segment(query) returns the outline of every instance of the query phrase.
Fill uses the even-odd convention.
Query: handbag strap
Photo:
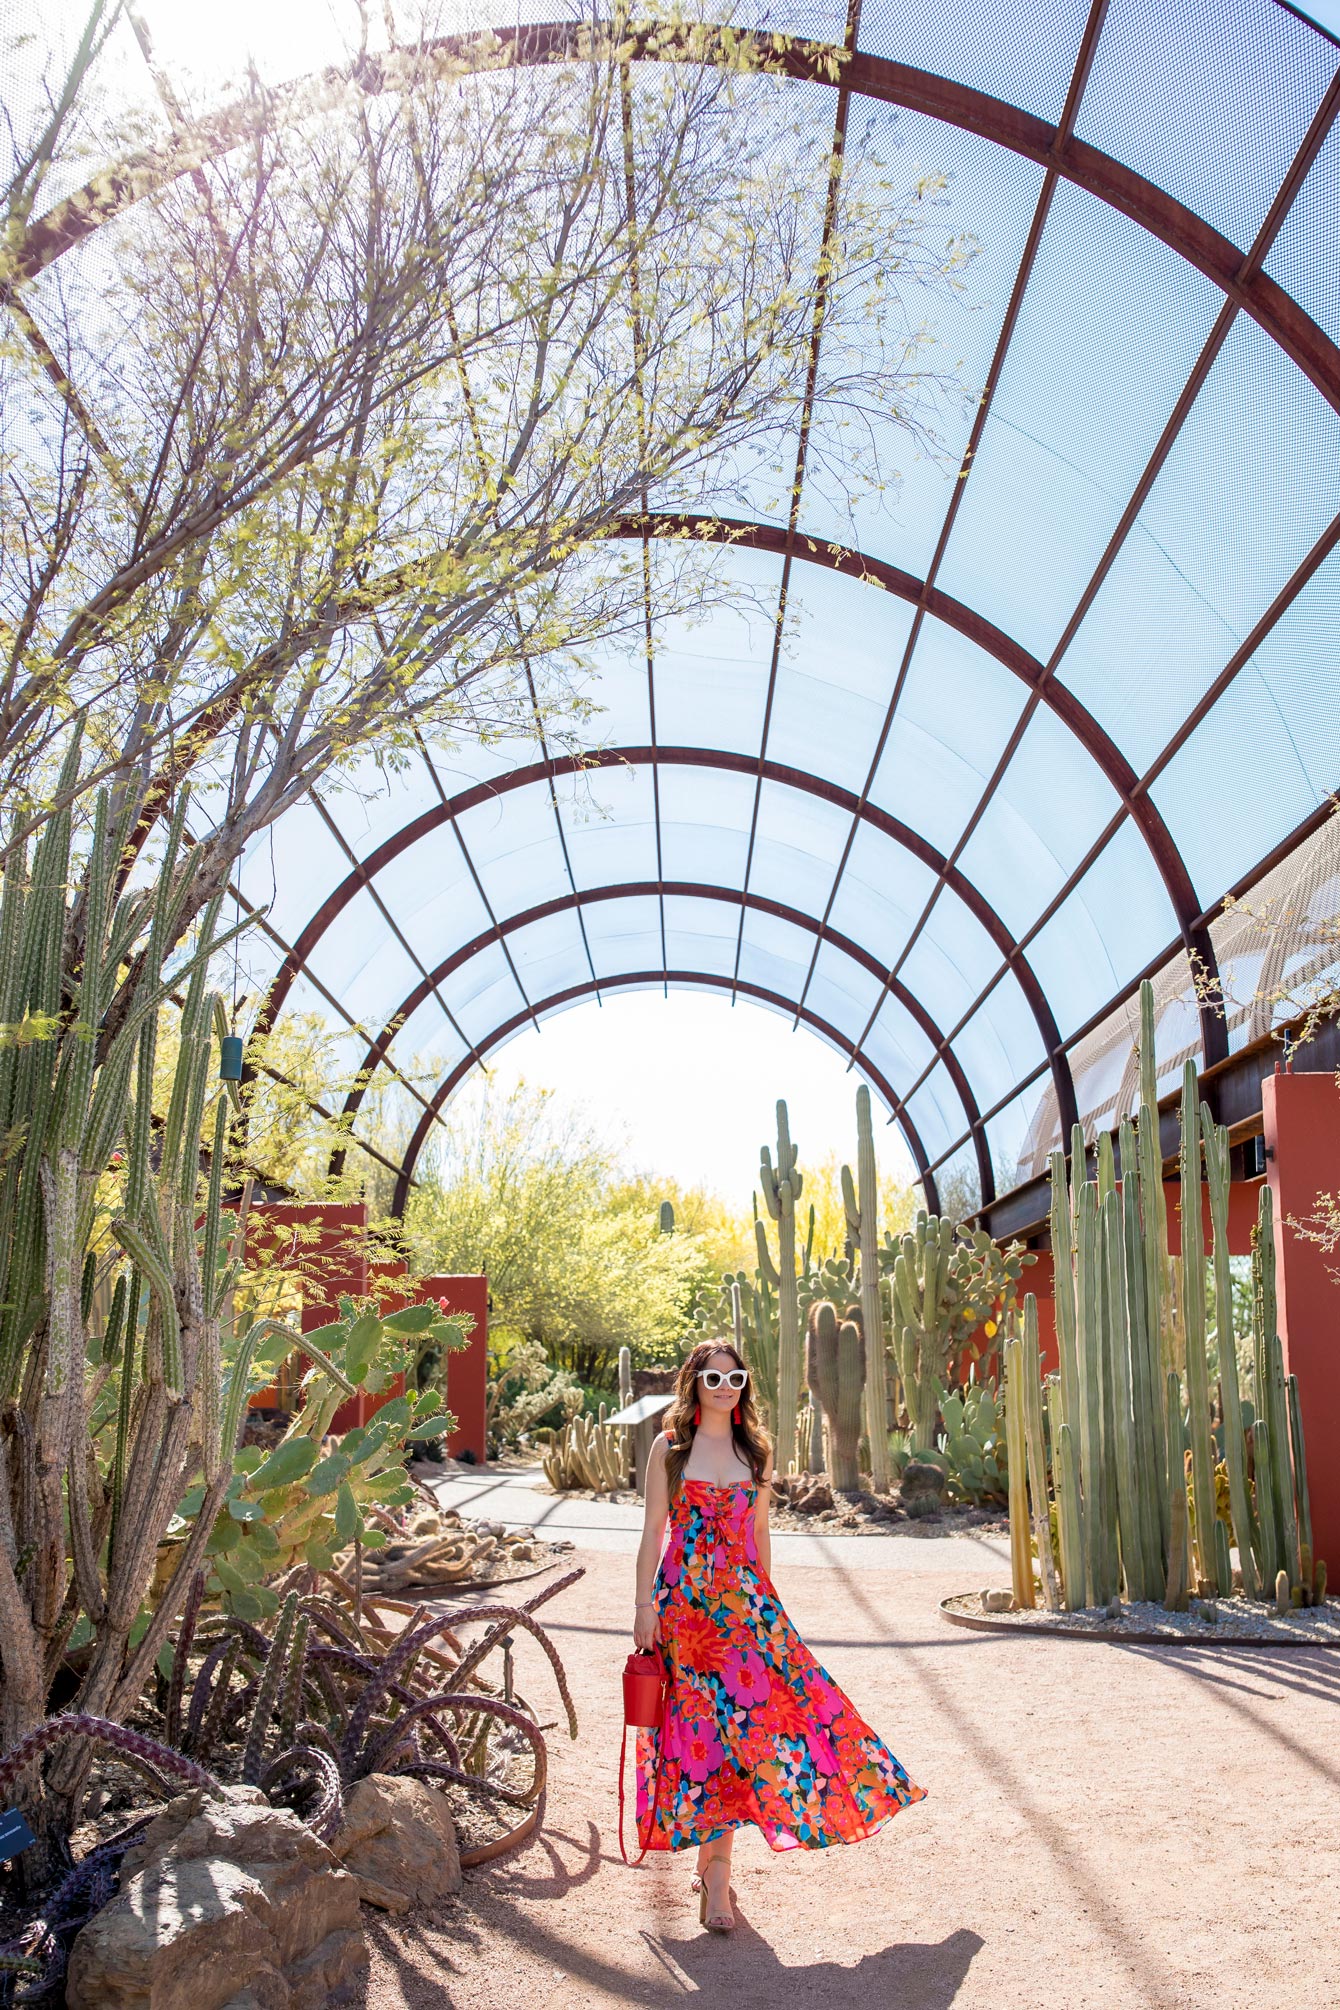
[[[625,1722],[622,1737],[619,1764],[619,1842],[622,1859],[627,1867],[639,1867],[648,1853],[651,1844],[644,1845],[636,1859],[629,1859],[624,1840],[626,1746],[628,1726]],[[662,1732],[654,1779],[649,1833],[654,1826],[658,1803],[661,1778],[664,1761],[664,1726]]]

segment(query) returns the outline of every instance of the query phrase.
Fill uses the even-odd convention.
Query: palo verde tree
[[[196,904],[214,896],[246,842],[314,787],[330,787],[373,735],[389,763],[419,735],[530,731],[543,713],[551,747],[583,732],[582,651],[723,592],[698,539],[667,534],[687,509],[725,515],[766,480],[785,498],[801,438],[810,484],[895,486],[896,470],[851,443],[899,436],[924,447],[948,381],[928,367],[912,303],[929,287],[952,283],[968,252],[935,214],[943,183],[918,179],[909,190],[869,161],[850,187],[783,70],[786,46],[680,13],[587,21],[548,39],[439,36],[428,14],[378,53],[359,13],[347,62],[281,91],[252,84],[236,103],[195,116],[155,64],[134,9],[94,0],[83,37],[11,134],[3,285],[11,327],[0,361],[0,785],[10,809],[4,857],[52,810],[106,780],[141,836],[192,767],[208,776],[196,813]],[[116,35],[139,34],[171,136],[149,147],[131,124],[120,163],[44,209],[53,174],[69,179]],[[54,782],[74,718],[85,721],[85,759],[59,799]]]

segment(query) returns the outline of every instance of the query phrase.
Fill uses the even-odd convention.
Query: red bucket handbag
[[[629,1727],[656,1729],[663,1723],[666,1678],[664,1666],[659,1656],[652,1652],[636,1651],[627,1657],[623,1673],[624,1726],[619,1765],[619,1837],[621,1854],[625,1863],[631,1867],[641,1863],[647,1852],[645,1847],[634,1861],[628,1858],[624,1841],[624,1781],[627,1734]],[[652,1807],[653,1819],[659,1790],[661,1765],[658,1761]]]

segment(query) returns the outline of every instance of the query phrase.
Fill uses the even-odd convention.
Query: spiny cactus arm
[[[197,1570],[192,1577],[174,1648],[164,1715],[168,1744],[180,1749],[182,1733],[182,1708],[189,1655],[194,1641],[205,1585],[205,1572]]]
[[[780,1217],[779,1181],[773,1167],[769,1148],[765,1145],[761,1148],[760,1161],[760,1186],[766,1210],[774,1221]]]
[[[1144,1601],[1152,1589],[1146,1582],[1146,1548],[1141,1525],[1125,1277],[1124,1217],[1121,1197],[1113,1180],[1100,1203],[1100,1227],[1103,1273],[1105,1366],[1109,1387],[1109,1418],[1111,1426],[1111,1462],[1115,1476],[1121,1561],[1129,1597]]]
[[[1053,1412],[1056,1451],[1054,1463],[1059,1544],[1062,1564],[1062,1595],[1065,1609],[1072,1611],[1084,1606],[1086,1592],[1086,1570],[1082,1499],[1080,1489],[1077,1436],[1073,1428]]]
[[[1243,1591],[1249,1599],[1260,1595],[1254,1553],[1258,1538],[1253,1519],[1247,1473],[1234,1327],[1232,1282],[1228,1234],[1228,1219],[1231,1173],[1228,1127],[1216,1125],[1207,1105],[1201,1104],[1201,1118],[1213,1237],[1213,1268],[1225,1459],[1228,1471],[1231,1518],[1240,1561]]]
[[[1183,1611],[1188,1607],[1188,1523],[1180,1379],[1175,1371],[1169,1370],[1166,1379],[1166,1439],[1168,1460],[1167,1481],[1169,1500],[1170,1549],[1165,1599],[1166,1610]]]
[[[1049,1610],[1059,1609],[1061,1600],[1051,1551],[1046,1447],[1042,1400],[1042,1380],[1037,1299],[1034,1293],[1025,1294],[1020,1361],[1024,1392],[1023,1425],[1032,1526],[1045,1604]]]
[[[1023,1346],[1018,1338],[1009,1338],[1003,1350],[1007,1439],[1008,1489],[1011,1564],[1013,1590],[1016,1606],[1031,1610],[1035,1605],[1026,1481],[1027,1454],[1025,1438]]]
[[[1058,1149],[1051,1154],[1050,1224],[1054,1275],[1054,1290],[1061,1400],[1066,1419],[1077,1426],[1079,1421],[1079,1376],[1077,1352],[1073,1220],[1064,1154]]]
[[[1183,1071],[1180,1211],[1181,1229],[1183,1322],[1195,1516],[1194,1545],[1197,1576],[1225,1592],[1231,1587],[1220,1586],[1212,1526],[1217,1514],[1205,1330],[1205,1256],[1201,1207],[1202,1161],[1198,1080],[1195,1064],[1188,1058]]]
[[[204,1789],[216,1797],[223,1797],[223,1784],[205,1768],[166,1745],[127,1726],[90,1713],[71,1713],[49,1718],[13,1746],[0,1758],[0,1793],[11,1796],[35,1761],[74,1738],[102,1744],[129,1760],[151,1769],[150,1776],[162,1775]]]
[[[1315,1569],[1315,1563],[1303,1423],[1297,1376],[1290,1373],[1286,1382],[1294,1477],[1294,1502],[1300,1549],[1300,1566],[1304,1550],[1310,1564]],[[1311,1594],[1313,1589],[1313,1569],[1299,1570],[1306,1594]]]
[[[755,1218],[755,1236],[758,1255],[758,1268],[765,1283],[775,1290],[780,1282],[780,1274],[773,1260],[762,1220]]]
[[[1128,1172],[1123,1179],[1120,1199],[1131,1382],[1131,1419],[1136,1470],[1136,1508],[1146,1597],[1154,1597],[1166,1582],[1166,1554],[1162,1532],[1162,1508],[1166,1463],[1156,1419],[1163,1411],[1162,1378],[1155,1351],[1150,1348],[1144,1269],[1145,1248],[1137,1178]],[[1137,1150],[1133,1126],[1127,1118],[1122,1123],[1122,1166],[1127,1169],[1136,1163]]]
[[[122,1217],[114,1220],[111,1225],[114,1237],[147,1281],[158,1309],[165,1384],[172,1393],[179,1395],[182,1390],[182,1368],[180,1346],[180,1330],[175,1289],[169,1271],[158,1250],[152,1246],[150,1236],[142,1232],[140,1226]]]
[[[1108,1537],[1102,1469],[1102,1342],[1095,1182],[1085,1180],[1079,1186],[1076,1204],[1076,1280],[1077,1342],[1080,1376],[1079,1452],[1086,1549],[1086,1604],[1106,1604],[1116,1586],[1109,1586]]]
[[[879,1191],[870,1090],[862,1083],[856,1093],[859,1195],[852,1187],[850,1170],[844,1168],[844,1198],[848,1221],[860,1246],[860,1300],[865,1338],[865,1385],[866,1431],[870,1449],[872,1486],[877,1493],[887,1491],[892,1481],[888,1436],[888,1372],[879,1263]],[[855,1222],[848,1200],[857,1201]]]
[[[344,1821],[344,1798],[338,1765],[331,1755],[312,1742],[302,1742],[291,1746],[272,1762],[260,1779],[261,1790],[271,1797],[282,1787],[290,1788],[306,1774],[315,1786],[316,1792],[302,1819],[322,1841],[331,1841]]]
[[[1283,1364],[1282,1342],[1276,1333],[1271,1336],[1268,1353],[1269,1379],[1269,1417],[1272,1473],[1275,1495],[1276,1524],[1282,1539],[1281,1567],[1287,1572],[1290,1587],[1300,1582],[1299,1534],[1295,1511],[1295,1491],[1291,1468],[1288,1405]]]
[[[257,1699],[244,1744],[239,1777],[245,1784],[256,1785],[260,1779],[271,1722],[283,1692],[291,1636],[298,1616],[299,1594],[291,1591],[285,1599],[276,1627],[271,1650],[266,1659],[258,1689]]]
[[[96,1063],[96,1034],[105,1008],[102,955],[112,861],[108,858],[108,803],[106,793],[101,790],[96,798],[92,839],[84,876],[84,945],[75,1023],[66,1038],[59,1120],[60,1143],[69,1151],[77,1151],[82,1139]]]

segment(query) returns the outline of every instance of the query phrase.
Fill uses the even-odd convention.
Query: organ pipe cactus
[[[777,1226],[778,1258],[775,1268],[777,1299],[777,1393],[774,1417],[775,1459],[777,1472],[784,1474],[795,1469],[797,1454],[796,1436],[800,1378],[800,1327],[795,1248],[796,1209],[804,1181],[798,1168],[796,1147],[791,1141],[785,1100],[777,1101],[778,1132],[775,1165],[766,1145],[761,1152],[760,1178],[765,1209]],[[765,1254],[765,1239],[760,1226],[760,1255]]]
[[[1195,1067],[1185,1069],[1181,1102],[1182,1260],[1174,1270],[1169,1258],[1152,1051],[1152,994],[1146,985],[1140,1002],[1144,1042],[1140,1130],[1123,1120],[1117,1154],[1109,1137],[1097,1141],[1093,1179],[1083,1177],[1082,1141],[1076,1141],[1073,1183],[1059,1154],[1053,1155],[1051,1204],[1059,1375],[1046,1382],[1046,1413],[1039,1399],[1040,1363],[1025,1364],[1024,1423],[1035,1531],[1039,1496],[1049,1481],[1055,1496],[1062,1604],[1104,1604],[1123,1588],[1131,1599],[1163,1599],[1171,1609],[1184,1609],[1191,1588],[1226,1592],[1231,1588],[1230,1521],[1247,1594],[1270,1598],[1281,1580],[1295,1605],[1324,1597],[1325,1567],[1313,1557],[1301,1413],[1296,1385],[1286,1378],[1276,1322],[1272,1196],[1263,1187],[1253,1255],[1254,1409],[1243,1399],[1238,1381],[1228,1249],[1229,1138],[1199,1099]],[[1222,1400],[1223,1468],[1217,1473],[1211,1428],[1200,1173],[1203,1156],[1208,1186]]]
[[[1200,1107],[1196,1066],[1190,1059],[1185,1063],[1182,1088],[1180,1173],[1181,1177],[1182,1325],[1185,1348],[1195,1534],[1194,1555],[1197,1580],[1213,1590],[1227,1592],[1232,1586],[1220,1585],[1212,1530],[1217,1514],[1206,1343],[1205,1256],[1201,1203],[1201,1156]]]
[[[840,1320],[836,1308],[828,1301],[818,1301],[811,1309],[807,1339],[807,1370],[812,1398],[816,1396],[826,1420],[832,1485],[837,1492],[850,1494],[859,1491],[858,1459],[866,1350],[860,1330],[854,1320]]]
[[[1206,1106],[1200,1107],[1213,1237],[1213,1267],[1224,1451],[1228,1474],[1232,1528],[1239,1552],[1243,1592],[1249,1597],[1257,1597],[1260,1587],[1256,1552],[1260,1541],[1251,1506],[1237,1359],[1228,1236],[1230,1167],[1228,1129],[1215,1125]]]
[[[1019,1339],[1011,1336],[1003,1349],[1009,1477],[1009,1512],[1012,1582],[1016,1607],[1032,1609],[1035,1604],[1027,1504],[1023,1346]]]
[[[879,1258],[878,1183],[870,1090],[862,1083],[856,1094],[858,1148],[856,1185],[846,1165],[842,1169],[842,1187],[848,1227],[860,1255],[860,1302],[865,1343],[865,1417],[870,1454],[872,1484],[876,1492],[887,1491],[892,1478],[888,1442],[888,1380]]]

